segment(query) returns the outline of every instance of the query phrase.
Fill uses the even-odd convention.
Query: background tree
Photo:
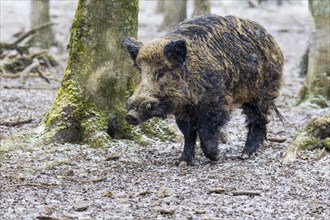
[[[306,81],[304,87],[301,92],[301,101],[308,100],[322,107],[330,106],[330,38],[330,1],[326,0],[309,0],[309,8],[311,13],[313,17],[314,29],[311,40],[308,52],[308,58],[304,59],[309,62],[308,63]]]
[[[185,0],[177,0],[173,1],[167,0],[165,1],[164,2],[164,19],[162,25],[161,24],[162,28],[172,29],[170,28],[172,28],[180,22],[186,19],[187,15],[186,10],[187,1]]]
[[[208,0],[194,0],[194,11],[192,16],[195,17],[193,16],[198,16],[204,14],[209,14],[210,12],[210,1]]]
[[[49,11],[50,7],[49,8],[50,4],[49,0],[31,0],[30,17],[30,21],[31,29],[39,27],[43,25],[51,23],[50,15]],[[54,32],[51,25],[46,27],[38,32],[29,40],[29,44],[35,46],[41,47],[44,48],[48,48],[51,46],[57,45]]]
[[[309,0],[309,8],[313,17],[314,25],[314,32],[308,50],[308,58],[304,58],[308,63],[306,81],[306,83],[302,93],[302,99],[305,100],[307,99],[323,107],[330,107],[330,48],[330,1],[326,0]],[[327,116],[312,119],[305,128],[298,132],[292,143],[288,148],[284,161],[285,163],[290,162],[296,159],[297,155],[301,149],[305,149],[312,150],[316,148],[322,148],[330,150],[330,118],[329,116]]]
[[[93,146],[107,146],[110,136],[117,137],[127,137],[131,135],[130,127],[124,122],[123,118],[125,111],[123,105],[131,87],[133,78],[136,74],[132,67],[132,61],[123,46],[123,41],[128,37],[136,37],[137,33],[138,5],[138,0],[95,1],[79,0],[72,26],[69,46],[70,52],[67,66],[61,86],[58,91],[54,102],[43,121],[45,131],[44,138],[49,141],[70,142],[81,142],[89,144]]]

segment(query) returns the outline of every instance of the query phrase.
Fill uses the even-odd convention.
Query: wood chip
[[[220,187],[215,187],[217,188],[211,188],[209,191],[209,193],[213,193],[220,194],[225,192],[226,190],[225,189]]]
[[[288,139],[286,138],[282,138],[272,137],[268,137],[267,140],[271,142],[275,142],[282,143],[286,141]]]
[[[256,196],[256,195],[260,196],[261,194],[261,192],[259,191],[232,191],[232,194],[235,196],[245,195],[250,196]]]
[[[207,212],[204,210],[195,209],[194,212],[196,214],[204,214]]]
[[[175,210],[171,209],[161,209],[158,211],[162,214],[164,214],[171,215],[175,213]]]

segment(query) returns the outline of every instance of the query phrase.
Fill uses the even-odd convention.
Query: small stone
[[[149,191],[141,191],[143,192],[139,192],[138,195],[140,196],[144,196],[153,192]]]
[[[73,213],[68,212],[64,212],[63,214],[63,218],[64,217],[67,219],[78,219],[78,216]]]
[[[105,191],[102,195],[103,197],[112,198],[114,197],[114,193],[110,190]]]
[[[74,176],[74,172],[73,169],[67,169],[69,170],[65,171],[64,176]]]
[[[53,213],[55,209],[52,207],[48,206],[44,206],[42,212],[44,214],[47,216],[51,216]]]
[[[75,202],[73,205],[73,209],[76,211],[83,211],[87,210],[87,209],[91,204],[91,202],[87,201],[78,201],[79,202]]]
[[[115,152],[112,152],[106,155],[104,160],[107,161],[114,160],[118,160],[119,159],[121,155],[120,154]]]
[[[163,187],[164,188],[160,188],[156,193],[157,197],[162,198],[168,197],[172,195],[173,195],[173,191],[172,189]]]

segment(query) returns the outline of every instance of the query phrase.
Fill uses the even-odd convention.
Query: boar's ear
[[[183,40],[174,40],[176,41],[172,41],[169,43],[164,47],[163,51],[165,55],[170,62],[176,66],[180,66],[184,63],[186,56],[187,51],[186,42]]]
[[[123,44],[124,44],[124,45],[130,54],[130,55],[134,62],[135,62],[137,56],[141,45],[143,44],[139,42],[132,38],[128,38],[130,39],[126,39]]]

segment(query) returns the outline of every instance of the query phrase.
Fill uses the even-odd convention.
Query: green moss
[[[322,148],[327,146],[329,139],[328,134],[329,136],[328,131],[330,127],[330,117],[329,117],[323,116],[325,117],[314,118],[316,119],[311,120],[309,124],[303,129],[303,131],[298,134],[294,140],[295,144],[300,146],[302,149],[306,149],[311,150],[317,148]]]
[[[301,137],[300,147],[303,149],[311,150],[317,148],[318,144],[319,144],[319,140],[317,138],[310,136],[306,136],[302,138]]]
[[[326,137],[328,138],[324,139],[324,144],[323,144],[326,149],[330,151],[330,137]]]
[[[173,142],[176,136],[174,130],[169,127],[169,126],[165,124],[165,122],[157,118],[152,119],[144,123],[141,127],[142,131],[149,137],[151,138],[155,138],[161,141],[168,141]]]
[[[9,147],[7,146],[1,146],[0,149],[0,154],[9,152]]]

